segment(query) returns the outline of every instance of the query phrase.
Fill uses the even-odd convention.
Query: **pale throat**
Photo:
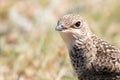
[[[79,35],[81,34],[76,34],[66,33],[60,32],[61,37],[62,37],[66,44],[69,50],[70,49],[71,49],[73,45],[74,47],[74,44],[78,41],[83,42],[87,40],[87,39],[91,37],[90,34],[85,34]],[[81,42],[81,44],[82,44],[82,43]]]

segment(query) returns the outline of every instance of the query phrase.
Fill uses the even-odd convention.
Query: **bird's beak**
[[[57,25],[55,29],[55,30],[60,31],[65,30],[63,29],[68,29],[66,28],[62,25]]]

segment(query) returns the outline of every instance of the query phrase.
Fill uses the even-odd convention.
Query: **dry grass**
[[[56,25],[58,17],[62,15],[67,13],[71,13],[75,12],[84,16],[88,21],[94,33],[95,33],[111,43],[117,46],[120,46],[120,14],[120,1],[118,0],[108,0],[104,1],[100,0],[92,0],[90,3],[89,0],[83,0],[77,1],[79,0],[71,1],[73,0],[68,1],[62,0],[50,0],[52,1],[46,0],[44,1],[40,0],[32,1],[34,0],[25,1],[21,1],[13,0],[9,1],[1,0],[0,3],[0,80],[76,80],[76,79],[71,66],[68,53],[64,43],[58,33],[54,29]]]

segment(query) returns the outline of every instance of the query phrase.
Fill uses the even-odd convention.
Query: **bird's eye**
[[[81,23],[80,21],[79,21],[75,23],[75,27],[78,27],[76,28],[80,27]]]

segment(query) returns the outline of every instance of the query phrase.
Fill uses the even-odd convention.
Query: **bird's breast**
[[[78,73],[82,73],[87,70],[88,60],[87,56],[85,55],[88,51],[82,48],[80,48],[76,46],[74,46],[70,51],[69,53],[70,57],[74,70]]]

